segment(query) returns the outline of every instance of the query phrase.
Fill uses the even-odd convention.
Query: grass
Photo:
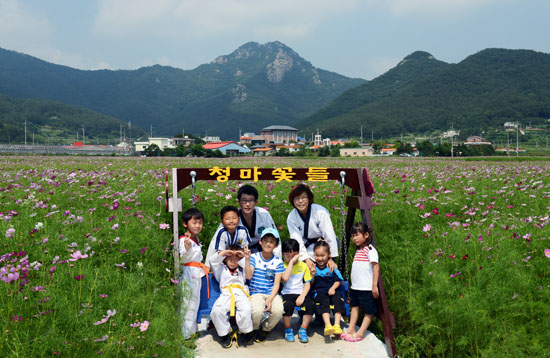
[[[84,356],[179,357],[193,354],[193,342],[182,340],[179,325],[179,286],[172,284],[171,230],[160,230],[160,223],[171,223],[171,214],[164,212],[164,169],[174,167],[211,167],[215,165],[237,167],[302,167],[319,166],[368,168],[376,190],[373,200],[372,221],[390,308],[396,316],[397,328],[394,332],[400,357],[445,357],[548,356],[550,321],[546,318],[550,312],[550,260],[543,251],[550,248],[549,216],[550,166],[544,161],[482,161],[399,158],[353,159],[281,158],[253,159],[249,158],[199,159],[158,158],[0,157],[0,246],[0,269],[18,271],[22,277],[9,283],[0,280],[0,350],[9,357]],[[222,206],[235,203],[239,182],[198,182],[199,207],[207,217],[201,237],[205,249],[219,222],[219,211]],[[269,209],[284,238],[288,237],[286,217],[291,208],[287,201],[291,183],[258,182],[260,205]],[[341,237],[339,183],[310,183],[317,203],[329,208],[337,234]],[[186,189],[179,194],[184,198],[184,207],[190,206],[190,192]],[[149,321],[147,330],[130,326]],[[77,251],[88,257],[66,262],[77,255]]]

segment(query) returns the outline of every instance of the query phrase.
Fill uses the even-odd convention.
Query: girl
[[[327,262],[331,259],[330,247],[328,243],[320,238],[314,246],[314,254],[316,266],[313,287],[314,299],[317,310],[316,314],[321,316],[325,324],[324,335],[329,336],[333,334],[338,335],[342,335],[342,331],[340,324],[342,313],[345,312],[345,305],[339,289],[340,285],[343,280],[342,275],[336,267],[332,272]],[[334,308],[334,326],[330,322],[330,307],[332,304]]]
[[[182,266],[182,272],[179,279],[182,283],[182,312],[183,318],[182,331],[184,338],[188,338],[192,335],[197,332],[197,313],[200,302],[201,279],[205,274],[205,267],[201,262],[203,258],[202,253],[202,248],[198,236],[203,227],[204,216],[198,209],[192,208],[185,211],[182,215],[182,223],[186,230],[184,235],[180,236],[179,241],[179,247],[180,263]]]
[[[357,247],[352,266],[351,275],[351,280],[352,284],[350,293],[351,299],[351,308],[349,328],[343,337],[346,341],[355,342],[362,340],[373,317],[378,311],[376,299],[379,297],[378,285],[379,269],[377,250],[371,245],[371,230],[366,224],[359,222],[353,225],[351,229],[352,240]],[[365,314],[361,325],[358,331],[356,331],[356,325],[359,314],[359,308],[361,308]]]
[[[307,328],[312,318],[314,303],[308,294],[310,290],[312,278],[309,270],[306,264],[299,260],[299,243],[293,239],[288,239],[282,245],[282,252],[284,259],[284,264],[286,269],[282,276],[283,284],[282,296],[284,309],[283,320],[285,331],[285,339],[290,342],[294,342],[294,333],[291,327],[291,318],[294,312],[295,306],[301,307],[303,314],[301,327],[298,332],[299,342],[304,343],[308,342]]]

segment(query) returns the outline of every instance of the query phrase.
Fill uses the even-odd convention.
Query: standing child
[[[218,228],[211,240],[209,245],[205,262],[207,266],[210,266],[210,257],[217,252],[223,251],[230,245],[238,245],[243,248],[248,246],[250,243],[250,237],[247,229],[243,226],[239,224],[239,220],[238,209],[234,206],[224,206],[220,212],[220,217],[222,222],[222,226]]]
[[[273,254],[274,250],[277,246],[280,238],[276,229],[268,228],[262,232],[260,240],[261,251],[254,254],[246,258],[246,264],[245,268],[246,278],[250,280],[249,286],[251,295],[252,307],[252,316],[255,340],[256,342],[260,343],[265,341],[268,333],[274,328],[281,318],[283,313],[283,304],[282,299],[278,294],[282,274],[285,270],[282,260]]]
[[[351,283],[350,300],[351,308],[349,328],[343,336],[346,341],[355,342],[362,340],[373,317],[378,311],[376,299],[379,297],[378,285],[379,269],[377,250],[371,245],[371,230],[366,224],[359,222],[354,224],[350,230],[353,242],[357,247],[352,266],[351,275]],[[359,315],[359,308],[361,308],[365,314],[361,325],[358,331],[356,331],[356,325]]]
[[[211,259],[211,268],[215,277],[219,281],[221,294],[215,302],[211,311],[211,318],[218,334],[221,338],[221,343],[224,348],[228,348],[232,346],[233,340],[239,348],[238,334],[232,330],[229,320],[228,313],[235,318],[240,333],[244,334],[243,340],[246,342],[250,339],[249,334],[253,328],[251,314],[251,305],[249,293],[245,285],[242,260],[240,266],[239,261],[246,256],[250,257],[250,251],[247,249],[243,250],[239,245],[229,245],[227,249],[213,255]]]
[[[198,236],[203,227],[204,216],[198,209],[192,208],[185,211],[182,215],[182,223],[186,230],[184,235],[180,236],[179,241],[179,245],[180,265],[182,265],[182,272],[180,276],[180,281],[182,281],[182,314],[183,318],[182,331],[184,338],[188,338],[192,335],[197,332],[197,313],[200,302],[201,279],[205,272],[205,267],[201,262],[203,258],[202,251]]]
[[[282,296],[284,309],[283,320],[285,328],[285,340],[289,342],[294,342],[294,333],[291,327],[291,318],[296,306],[300,307],[303,312],[302,323],[298,333],[299,340],[303,343],[308,343],[307,329],[312,318],[314,303],[312,299],[308,294],[310,290],[312,278],[307,264],[299,260],[300,245],[295,239],[288,239],[282,243],[282,253],[285,261],[284,264],[286,269],[282,276],[283,284]]]
[[[327,264],[331,257],[330,246],[326,241],[321,239],[314,245],[314,252],[316,267],[313,286],[314,298],[317,314],[322,316],[323,321],[325,325],[324,332],[325,337],[333,334],[338,335],[342,334],[340,323],[343,312],[345,312],[345,305],[339,289],[340,285],[343,280],[342,275],[336,267],[332,272]],[[334,308],[334,325],[331,325],[330,318],[330,307],[332,304]]]

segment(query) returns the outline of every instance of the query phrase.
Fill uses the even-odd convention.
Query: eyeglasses
[[[242,199],[238,201],[244,204],[251,203],[253,203],[257,200],[251,199],[245,199],[247,200]]]
[[[303,200],[309,200],[309,198],[306,194],[306,196],[299,196],[294,198],[294,202],[302,201]]]

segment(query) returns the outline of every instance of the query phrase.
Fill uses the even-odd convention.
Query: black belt
[[[324,239],[322,238],[309,238],[304,240],[307,241],[304,243],[306,248],[307,248],[311,245],[314,244],[321,239],[322,240]]]

